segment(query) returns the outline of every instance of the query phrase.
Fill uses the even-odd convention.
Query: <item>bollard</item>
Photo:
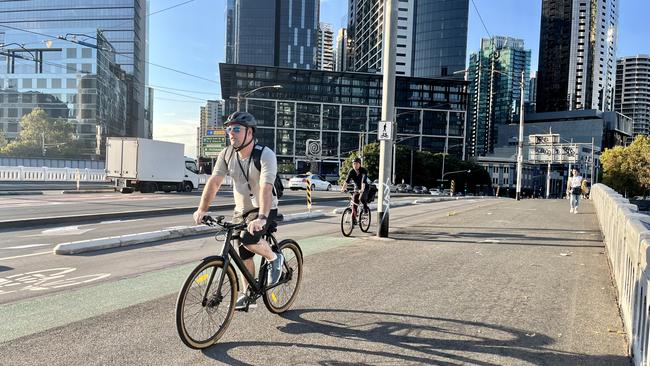
[[[79,169],[76,169],[76,190],[79,191],[80,189],[80,174]]]
[[[310,178],[307,178],[307,200],[308,212],[311,212],[311,182]]]

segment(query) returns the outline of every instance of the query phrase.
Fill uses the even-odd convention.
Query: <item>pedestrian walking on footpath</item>
[[[574,168],[572,171],[572,175],[569,179],[567,187],[567,193],[570,197],[570,213],[578,214],[578,209],[580,197],[582,193],[582,185],[583,177],[579,174],[578,170]]]

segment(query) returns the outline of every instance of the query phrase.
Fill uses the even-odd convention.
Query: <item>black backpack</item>
[[[255,144],[252,153],[252,159],[254,164],[257,169],[261,172],[261,156],[263,151],[266,146],[259,144]],[[279,200],[283,195],[284,187],[280,177],[276,171],[276,174],[274,182],[273,193]],[[227,170],[228,168],[228,163],[231,159],[232,155],[235,151],[232,149],[227,161],[225,161]]]

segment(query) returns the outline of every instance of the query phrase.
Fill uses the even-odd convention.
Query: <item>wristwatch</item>
[[[267,221],[266,220],[268,219],[267,216],[262,214],[263,215],[259,215],[258,218],[258,219],[263,220]]]

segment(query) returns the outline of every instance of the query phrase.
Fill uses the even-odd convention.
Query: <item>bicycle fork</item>
[[[208,299],[208,295],[216,273],[218,267],[214,267],[210,275],[209,280],[203,295],[202,304],[203,307],[208,306],[212,307],[220,304],[223,299],[223,295],[221,293],[221,288],[229,265],[230,257],[226,255],[222,255],[223,261],[223,265],[221,274],[219,276],[219,280],[217,286],[217,290],[215,294],[212,298]],[[229,232],[224,245],[223,253],[227,253],[231,244],[231,233]]]

